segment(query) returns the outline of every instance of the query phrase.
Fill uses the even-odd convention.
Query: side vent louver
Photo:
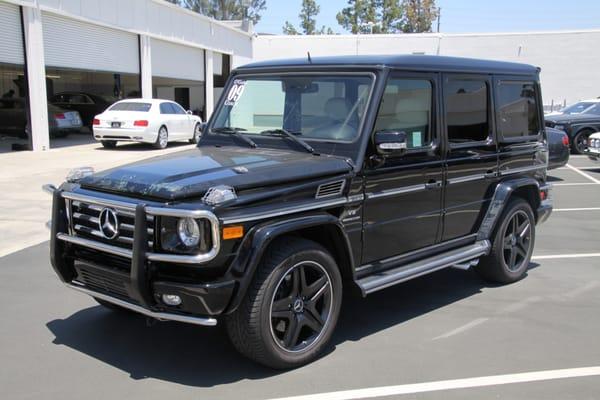
[[[338,181],[322,184],[318,188],[315,197],[317,199],[335,196],[341,194],[344,188],[345,184],[345,180]]]

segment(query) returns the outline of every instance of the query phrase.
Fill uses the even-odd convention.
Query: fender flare
[[[328,226],[333,227],[337,230],[342,246],[348,257],[350,271],[354,271],[354,261],[349,240],[339,219],[333,215],[325,213],[319,213],[278,221],[270,221],[252,228],[241,243],[239,253],[231,264],[230,273],[237,277],[238,286],[225,313],[234,312],[242,301],[253,278],[260,262],[269,245],[276,239],[283,236],[303,229],[321,226]]]
[[[512,195],[517,189],[530,186],[534,188],[539,194],[540,186],[540,182],[533,178],[519,178],[517,179],[512,179],[500,182],[497,186],[487,211],[480,226],[477,236],[477,240],[489,240],[492,234],[500,216],[503,211],[505,206]],[[534,208],[534,213],[537,213]]]

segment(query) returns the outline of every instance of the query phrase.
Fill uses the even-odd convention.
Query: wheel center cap
[[[293,303],[292,307],[294,312],[299,313],[303,312],[304,307],[304,303],[302,299],[296,299]]]
[[[512,236],[511,239],[511,245],[514,246],[515,246],[517,242],[517,238],[514,236]]]

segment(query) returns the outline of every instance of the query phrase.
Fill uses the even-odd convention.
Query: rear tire
[[[476,269],[479,274],[485,279],[492,282],[505,284],[517,281],[524,277],[528,268],[535,242],[535,219],[531,206],[523,198],[515,197],[509,201],[499,220],[499,225],[495,231],[491,250],[488,256],[482,257]]]
[[[338,319],[342,298],[342,283],[340,271],[331,255],[319,244],[305,239],[289,237],[278,241],[271,246],[261,262],[244,299],[237,310],[226,318],[226,325],[229,338],[236,349],[245,356],[256,362],[272,368],[283,369],[298,367],[316,359],[326,347],[332,335]]]
[[[166,127],[165,126],[161,126],[158,132],[157,138],[155,143],[153,145],[155,148],[160,149],[164,149],[167,147],[168,143],[168,131]]]
[[[115,148],[117,144],[117,141],[113,140],[102,140],[101,143],[104,148],[111,149]]]

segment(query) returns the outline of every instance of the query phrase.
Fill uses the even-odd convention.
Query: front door
[[[384,130],[405,132],[407,137],[407,150],[403,155],[384,157],[378,155],[371,140],[365,173],[366,186],[364,218],[363,253],[363,264],[369,264],[435,244],[441,220],[442,198],[443,165],[436,117],[438,110],[436,98],[438,91],[438,74],[412,74],[396,72],[392,73],[387,83],[378,114],[373,133]]]
[[[482,218],[490,203],[498,179],[498,152],[494,133],[493,106],[491,91],[491,80],[489,76],[447,74],[443,76],[444,82],[443,90],[445,117],[444,129],[447,139],[447,176],[445,188],[445,205],[442,241],[446,241],[476,233]]]

